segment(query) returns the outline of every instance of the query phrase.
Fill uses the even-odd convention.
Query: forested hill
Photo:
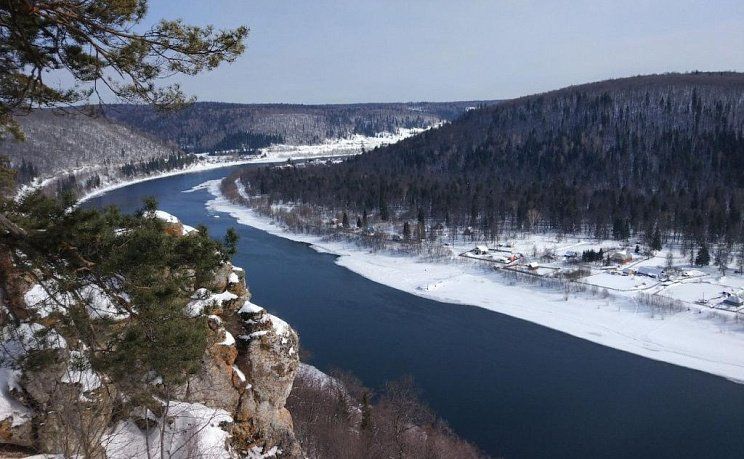
[[[101,117],[94,117],[72,110],[61,111],[47,110],[37,110],[18,117],[26,138],[23,142],[9,139],[0,142],[0,156],[7,156],[14,168],[19,169],[21,183],[37,175],[45,176],[75,169],[103,166],[114,166],[166,158],[171,155],[178,154],[178,150],[151,136],[138,132],[118,123],[112,122]]]
[[[740,238],[744,196],[744,73],[696,73],[645,76],[593,83],[522,98],[475,110],[440,128],[332,166],[244,171],[242,183],[251,182],[254,192],[270,194],[274,200],[303,201],[354,212],[374,212],[381,218],[413,218],[460,227],[470,226],[488,237],[506,228],[518,230],[547,229],[565,232],[587,232],[604,237],[628,238],[631,233],[649,234],[656,229],[666,236],[682,234],[701,243],[726,236],[730,239]]]
[[[233,148],[251,141],[258,142],[257,148],[267,139],[276,142],[294,144],[308,144],[319,143],[329,138],[338,138],[356,134],[371,136],[381,132],[392,132],[399,128],[426,127],[458,117],[469,108],[493,102],[467,101],[466,102],[361,104],[336,105],[244,104],[232,104],[207,102],[197,103],[183,110],[171,113],[159,112],[148,106],[126,105],[114,105],[105,107],[108,117],[177,145],[187,151],[208,151]]]

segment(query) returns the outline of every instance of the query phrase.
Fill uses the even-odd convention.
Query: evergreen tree
[[[350,226],[348,214],[344,211],[342,217],[342,224],[343,228],[347,228],[347,230]]]
[[[710,257],[708,249],[706,244],[702,244],[695,259],[695,264],[698,266],[708,266],[710,262]]]
[[[189,26],[179,21],[164,20],[149,27],[143,27],[148,0],[129,1],[117,0],[60,0],[52,2],[10,1],[0,4],[2,21],[0,73],[4,76],[0,81],[0,132],[8,132],[19,139],[24,136],[14,117],[18,112],[36,106],[49,107],[87,101],[92,91],[88,89],[99,83],[120,98],[133,102],[143,101],[171,107],[183,104],[186,100],[178,85],[164,87],[158,86],[165,76],[175,73],[190,75],[215,68],[222,62],[235,60],[244,50],[243,41],[249,30],[245,27],[216,32],[210,27]],[[74,81],[70,86],[48,85],[47,72],[65,69]]]
[[[650,244],[650,248],[655,251],[659,251],[662,249],[662,245],[661,236],[658,226],[654,229],[653,235]]]
[[[408,221],[405,221],[403,227],[403,232],[402,230],[403,237],[406,242],[410,241],[411,237],[411,230],[410,225]]]

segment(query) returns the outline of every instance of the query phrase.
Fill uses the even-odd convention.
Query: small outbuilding
[[[646,266],[642,266],[637,268],[637,274],[657,279],[662,277],[664,274],[664,269],[659,267]]]

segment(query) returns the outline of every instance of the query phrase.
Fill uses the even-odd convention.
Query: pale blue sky
[[[200,77],[182,80],[184,88],[202,100],[242,102],[335,103],[393,101],[433,101],[509,98],[580,83],[614,77],[671,71],[710,70],[744,70],[744,1],[693,1],[679,0],[617,1],[394,0],[151,0],[150,20],[179,17],[191,23],[231,27],[244,24],[251,28],[247,52],[235,63]]]

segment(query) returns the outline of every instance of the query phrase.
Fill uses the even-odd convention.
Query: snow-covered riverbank
[[[137,183],[178,175],[246,164],[266,164],[293,160],[302,161],[311,159],[328,158],[342,158],[359,154],[367,150],[397,142],[427,130],[418,128],[406,129],[402,128],[394,133],[384,132],[372,137],[357,135],[340,139],[330,139],[318,144],[308,145],[275,145],[261,150],[258,155],[246,156],[217,156],[199,155],[198,161],[183,168],[127,179],[120,177],[103,177],[101,185],[83,195],[78,202],[84,202],[90,199],[116,189],[125,187]],[[42,188],[57,177],[40,180],[20,193],[24,193],[37,188]],[[62,176],[76,172],[68,171],[57,175]]]
[[[520,284],[511,285],[502,275],[474,264],[433,262],[405,256],[395,256],[371,252],[352,243],[330,242],[316,236],[290,233],[249,209],[232,203],[219,193],[219,180],[204,183],[194,189],[206,189],[215,197],[206,204],[210,211],[228,213],[242,223],[282,237],[311,244],[317,251],[333,253],[339,256],[336,263],[369,279],[412,294],[440,301],[481,307],[548,327],[589,341],[649,358],[711,373],[744,383],[744,324],[733,320],[726,321],[694,310],[662,315],[652,313],[632,296],[617,295],[605,298],[584,293],[571,294],[566,301],[563,292]]]

